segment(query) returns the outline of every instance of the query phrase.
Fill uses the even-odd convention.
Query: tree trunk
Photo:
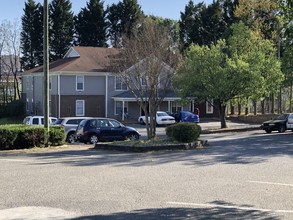
[[[253,101],[254,115],[257,115],[257,102],[255,101]]]
[[[289,112],[292,112],[292,91],[293,87],[291,82],[290,88],[289,101]]]
[[[265,100],[262,100],[261,103],[261,113],[264,114],[265,114]]]
[[[248,115],[249,113],[249,108],[247,107],[245,107],[245,115]]]
[[[275,112],[274,107],[275,109],[274,104],[274,93],[271,93],[271,112],[270,113],[274,114]]]
[[[235,108],[233,104],[232,105],[232,100],[230,103],[230,112],[231,110],[230,114],[233,115],[235,114]]]
[[[227,128],[228,126],[227,127],[226,116],[226,105],[220,104],[219,111],[220,116],[221,128]]]
[[[239,101],[238,104],[238,115],[241,115],[241,105]]]

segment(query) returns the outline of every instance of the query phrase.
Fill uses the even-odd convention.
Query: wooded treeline
[[[72,11],[72,4],[70,0],[52,0],[49,7],[50,29],[49,27],[50,59],[52,61],[63,57],[68,49],[73,45],[103,47],[124,47],[123,39],[127,36],[131,38],[134,27],[138,27],[147,18],[156,22],[159,26],[163,26],[169,30],[169,35],[173,40],[172,47],[177,47],[183,56],[181,67],[186,60],[194,61],[192,56],[200,52],[208,55],[207,50],[214,50],[216,56],[217,47],[220,51],[217,62],[221,68],[219,73],[225,69],[230,71],[242,61],[244,71],[259,71],[262,75],[261,80],[269,80],[250,88],[250,92],[246,91],[246,95],[235,95],[224,101],[233,114],[236,106],[239,114],[246,108],[247,112],[251,102],[257,110],[256,103],[260,103],[259,108],[262,113],[272,112],[292,111],[293,60],[292,37],[293,33],[292,22],[293,15],[292,10],[292,0],[215,0],[209,6],[202,2],[196,3],[190,0],[181,13],[178,21],[145,14],[136,0],[121,0],[119,3],[105,6],[103,0],[88,0],[83,8],[75,15]],[[19,45],[17,55],[20,59],[22,69],[26,70],[42,64],[43,60],[43,5],[33,0],[26,0],[21,22]],[[264,68],[252,69],[244,69],[245,65],[260,67],[273,53],[277,59],[272,69],[276,68],[277,80],[266,72],[269,67],[267,63]],[[216,98],[221,99],[221,94],[211,95],[203,91],[203,85],[197,85],[195,89],[199,101],[208,101]],[[214,66],[215,61],[211,55],[210,59],[205,58],[197,67],[205,62],[207,68]],[[248,55],[265,56],[253,62]],[[4,34],[3,27],[0,31],[0,40],[5,42]],[[203,79],[208,77],[214,71],[204,71]],[[195,76],[194,80],[198,79],[196,69],[191,69],[191,74]],[[225,80],[230,80],[232,75],[236,75],[232,72]],[[257,55],[258,47],[262,48],[261,53]],[[244,79],[240,73],[238,82]],[[270,49],[264,49],[262,45],[267,45]],[[223,65],[228,61],[230,62],[228,66]],[[233,78],[234,85],[238,78]],[[2,26],[6,26],[6,22],[2,22]],[[0,77],[4,75],[2,70]],[[279,73],[278,64],[281,68]],[[235,66],[231,65],[233,60]]]

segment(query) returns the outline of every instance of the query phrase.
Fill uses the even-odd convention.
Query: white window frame
[[[76,76],[76,91],[84,91],[84,76]],[[82,89],[79,89],[78,86],[80,84],[82,84]],[[83,82],[79,82],[78,78],[79,79],[83,79],[81,81]]]
[[[122,115],[123,102],[121,101],[115,101],[114,104],[114,115]],[[124,107],[126,110],[127,111],[123,113],[128,113],[128,102],[124,102]],[[121,107],[120,108],[122,109],[118,110],[117,109],[117,103],[121,103]]]
[[[206,113],[209,114],[213,114],[213,109],[214,111],[213,104],[213,100],[208,101],[210,102],[206,101]]]
[[[76,109],[76,116],[85,116],[85,100],[76,100],[76,107],[75,105]],[[80,113],[79,114],[79,109],[77,108],[81,107],[82,112]],[[80,103],[81,106],[79,106]]]
[[[147,86],[147,79],[145,75],[141,77],[141,86]]]
[[[28,92],[30,89],[30,77],[26,77],[26,88]]]
[[[115,86],[114,84],[115,88],[115,91],[127,91],[127,85],[123,82],[123,78],[120,76],[115,76]],[[123,88],[124,86],[125,84],[125,89]],[[119,85],[119,86],[116,85],[120,84]],[[117,81],[119,80],[120,82]]]
[[[27,97],[26,102],[26,112],[29,112],[29,99]]]

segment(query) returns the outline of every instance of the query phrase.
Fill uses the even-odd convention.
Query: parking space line
[[[248,181],[246,182],[253,183],[266,184],[270,185],[274,185],[287,186],[293,187],[293,184],[279,183],[274,182],[270,182],[256,181]]]
[[[238,209],[242,210],[257,211],[269,212],[286,213],[293,213],[293,210],[277,210],[269,209],[257,208],[251,207],[235,206],[227,205],[209,204],[193,203],[177,202],[167,202],[167,204],[173,205],[190,206],[195,207],[212,208],[217,208]]]
[[[28,160],[24,159],[4,159],[0,158],[0,161],[5,161],[18,162],[28,162]]]

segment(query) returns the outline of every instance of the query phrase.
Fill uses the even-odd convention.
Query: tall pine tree
[[[137,2],[137,0],[122,0],[124,1],[117,3],[119,4],[113,4],[109,7],[107,9],[108,34],[112,44],[112,46],[117,47],[123,46],[122,45],[121,38],[123,34],[129,37],[130,37],[132,32],[135,25],[143,15],[143,10],[142,12],[141,7]]]
[[[34,0],[28,0],[25,4],[24,10],[24,14],[22,17],[21,45],[22,54],[21,61],[22,68],[26,70],[36,67],[34,66],[42,65],[43,61],[43,21],[42,17],[43,13],[42,14],[43,9],[40,3],[36,4]]]
[[[82,46],[88,46],[103,47],[107,46],[106,41],[107,41],[106,34],[106,29],[105,14],[103,6],[103,1],[97,0],[91,0],[87,3],[87,7],[81,9],[79,13],[75,18],[75,24],[76,36],[77,40],[76,44]]]
[[[188,4],[185,8],[185,12],[181,12],[181,18],[179,22],[180,30],[180,38],[181,42],[186,49],[191,43],[202,45],[208,45],[215,44],[219,39],[224,38],[230,27],[236,20],[234,14],[234,10],[238,1],[239,0],[216,0],[211,4],[207,6],[202,2],[195,5],[192,0],[190,0]]]
[[[50,53],[51,60],[55,60],[63,57],[67,51],[73,43],[74,24],[73,23],[73,14],[71,10],[72,6],[70,0],[53,0],[49,6],[50,14],[50,24],[51,24],[49,33],[50,35],[50,45],[51,55]]]

